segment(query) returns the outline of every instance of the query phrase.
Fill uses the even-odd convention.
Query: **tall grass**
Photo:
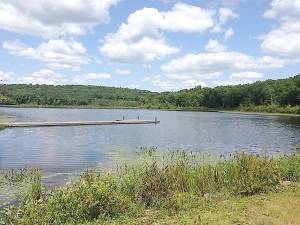
[[[300,157],[296,155],[283,156],[274,158],[241,153],[226,157],[215,158],[205,155],[180,151],[160,155],[153,149],[148,149],[141,155],[135,163],[123,165],[112,171],[85,170],[79,179],[71,184],[64,187],[57,188],[49,194],[42,189],[40,183],[40,177],[36,177],[33,185],[22,206],[16,208],[7,221],[13,224],[80,224],[95,220],[102,221],[123,217],[137,217],[147,209],[156,209],[174,212],[182,207],[183,202],[228,195],[233,196],[247,196],[276,190],[284,180],[296,182],[300,182]]]
[[[299,105],[293,106],[288,105],[286,106],[282,106],[274,104],[270,104],[272,105],[265,105],[253,106],[255,105],[249,106],[240,106],[238,109],[242,111],[250,112],[275,113],[294,114],[300,114],[300,107]]]

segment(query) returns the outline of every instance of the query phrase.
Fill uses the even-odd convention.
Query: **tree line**
[[[183,108],[198,109],[202,108],[229,109],[238,109],[252,111],[268,111],[273,112],[280,111],[290,113],[300,113],[300,75],[292,77],[285,79],[260,81],[250,84],[222,86],[211,88],[198,86],[191,89],[187,89],[175,92],[165,92],[159,93],[136,89],[120,88],[97,86],[69,85],[56,86],[48,85],[28,85],[22,84],[4,85],[0,85],[0,105],[31,105],[54,106],[83,106],[106,107],[134,107],[149,108],[172,109]]]

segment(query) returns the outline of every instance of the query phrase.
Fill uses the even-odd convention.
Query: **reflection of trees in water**
[[[294,127],[300,128],[300,116],[276,116],[276,122],[277,122],[285,126]]]
[[[295,144],[295,153],[300,153],[300,140],[299,142]]]

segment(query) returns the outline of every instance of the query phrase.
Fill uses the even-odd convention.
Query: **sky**
[[[300,70],[300,0],[180,0],[73,0],[0,0],[0,83],[52,84],[57,85],[72,84],[95,85],[144,89],[154,91],[174,91],[199,86],[214,87],[220,85],[229,85],[251,83],[260,80],[284,78],[299,74]]]

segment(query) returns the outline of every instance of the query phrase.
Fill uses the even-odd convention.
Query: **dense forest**
[[[277,112],[300,114],[300,75],[285,79],[260,81],[250,84],[227,86],[220,86],[213,88],[201,87],[199,86],[191,89],[187,89],[176,92],[164,92],[160,93],[134,89],[97,86],[67,85],[63,86],[37,85],[26,85],[22,84],[6,85],[0,85],[0,105],[10,105],[51,106],[55,107],[66,106],[97,107],[134,107],[149,108],[172,109],[236,109],[246,111]]]

